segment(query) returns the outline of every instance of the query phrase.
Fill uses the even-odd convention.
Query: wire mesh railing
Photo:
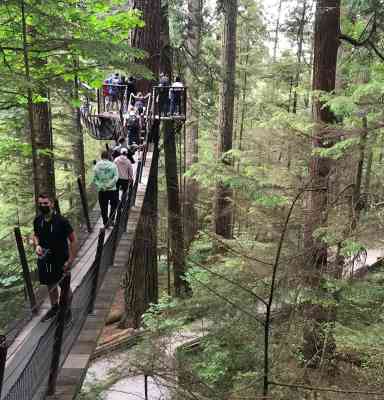
[[[118,206],[114,217],[112,230],[106,236],[106,228],[101,228],[98,237],[98,246],[94,261],[89,269],[73,292],[72,300],[69,300],[70,292],[70,276],[66,274],[58,284],[62,289],[61,293],[60,308],[58,315],[47,325],[37,324],[31,334],[29,346],[19,348],[12,353],[12,359],[5,367],[4,381],[0,380],[0,400],[44,400],[47,394],[54,394],[58,372],[65,360],[79,335],[87,317],[93,308],[98,289],[101,285],[108,270],[113,263],[118,243],[127,228],[130,210],[135,203],[138,186],[144,165],[144,160],[140,160],[138,166],[134,184],[130,187],[129,192],[124,194]],[[4,370],[5,357],[0,357],[0,371]],[[22,357],[17,357],[17,352],[25,352]],[[72,317],[68,317],[70,309]]]

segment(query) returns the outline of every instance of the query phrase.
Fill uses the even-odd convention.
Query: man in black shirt
[[[44,194],[38,196],[38,205],[40,213],[34,220],[34,235],[33,240],[38,258],[38,262],[37,260],[40,283],[48,286],[50,299],[52,307],[43,318],[42,321],[47,321],[57,314],[59,307],[59,292],[58,287],[62,282],[63,273],[69,273],[70,269],[75,257],[77,248],[77,240],[74,232],[68,220],[54,211],[54,201]],[[69,293],[70,299],[73,293]]]

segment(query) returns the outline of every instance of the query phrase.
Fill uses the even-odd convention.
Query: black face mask
[[[40,212],[44,215],[48,215],[50,213],[50,209],[51,210],[49,206],[44,206],[40,205],[39,208]]]

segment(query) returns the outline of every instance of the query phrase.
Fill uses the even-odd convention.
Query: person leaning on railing
[[[34,220],[34,230],[33,241],[38,258],[37,263],[40,283],[48,286],[51,308],[42,319],[43,322],[47,321],[54,317],[59,311],[59,291],[58,286],[62,287],[63,279],[64,274],[69,273],[77,251],[77,240],[73,229],[68,220],[55,211],[53,199],[45,194],[40,194],[38,198],[38,205],[40,213]],[[67,312],[66,319],[70,321],[71,315],[70,307]],[[73,298],[71,290],[69,292],[69,299]]]

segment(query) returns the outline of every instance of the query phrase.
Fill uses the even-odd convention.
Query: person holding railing
[[[97,162],[94,168],[94,174],[93,181],[98,191],[98,195],[102,218],[105,228],[109,220],[114,214],[118,204],[118,193],[116,185],[118,178],[119,178],[116,164],[110,161],[108,151],[104,150],[101,154],[101,160]],[[110,204],[110,208],[109,219],[108,216],[108,208]]]
[[[54,200],[45,194],[40,194],[38,198],[38,206],[40,213],[35,219],[33,224],[34,230],[33,241],[38,259],[37,263],[40,283],[48,286],[51,305],[50,310],[42,317],[42,322],[48,321],[58,313],[59,309],[59,291],[58,286],[62,287],[64,274],[69,273],[77,252],[77,239],[73,229],[68,220],[55,211]],[[67,322],[71,317],[71,311],[69,307],[66,317]],[[72,299],[72,293],[69,289],[69,299]]]

